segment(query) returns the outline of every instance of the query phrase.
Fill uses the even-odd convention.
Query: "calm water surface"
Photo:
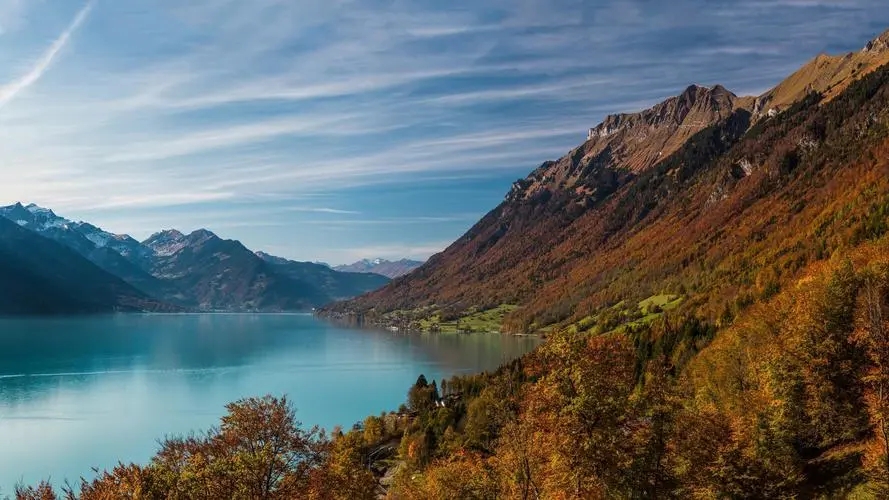
[[[213,426],[224,412],[224,404],[244,397],[287,394],[296,405],[298,418],[306,425],[349,426],[367,415],[397,408],[405,399],[407,389],[421,372],[430,379],[491,369],[532,349],[539,340],[495,335],[410,335],[347,329],[319,321],[309,315],[118,315],[97,317],[45,319],[0,319],[0,498],[12,492],[13,485],[20,480],[30,483],[49,476],[56,484],[88,474],[93,466],[104,468],[121,461],[145,463],[157,450],[157,440],[168,434],[180,434]]]

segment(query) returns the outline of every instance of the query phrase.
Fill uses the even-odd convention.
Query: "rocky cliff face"
[[[611,244],[611,235],[644,218],[658,200],[676,198],[674,179],[682,179],[720,153],[748,129],[752,98],[739,98],[721,86],[711,88],[691,86],[682,93],[640,113],[610,116],[591,132],[592,138],[559,160],[545,163],[526,178],[516,182],[504,201],[444,252],[433,257],[422,267],[381,289],[347,303],[335,306],[329,311],[331,315],[377,313],[434,306],[454,315],[471,308],[484,309],[504,304],[521,304],[543,285],[563,278],[574,267],[585,262],[602,246]],[[656,173],[658,168],[685,148],[669,176]],[[635,192],[643,186],[653,186],[652,178],[657,178],[657,191],[640,196]],[[690,139],[712,127],[713,133],[689,146]]]
[[[531,199],[544,190],[570,189],[580,194],[596,197],[614,188],[620,177],[637,174],[649,168],[678,150],[690,137],[705,128],[726,119],[736,110],[752,108],[753,98],[737,96],[720,85],[710,88],[692,85],[679,95],[668,99],[649,109],[636,113],[611,115],[590,131],[586,142],[558,161],[545,163],[526,179],[517,183],[509,197]]]

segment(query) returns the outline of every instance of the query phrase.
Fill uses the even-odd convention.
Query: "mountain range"
[[[372,322],[430,329],[494,310],[504,331],[531,332],[584,322],[625,301],[666,294],[706,311],[713,321],[731,315],[748,301],[781,286],[808,262],[832,251],[844,230],[869,234],[867,210],[882,206],[882,190],[850,181],[873,175],[877,166],[850,162],[854,155],[880,157],[869,139],[882,133],[884,111],[879,107],[884,64],[889,63],[888,32],[867,43],[863,50],[839,56],[819,55],[770,90],[758,96],[739,96],[722,86],[691,85],[676,96],[640,112],[611,115],[589,130],[586,141],[558,160],[548,161],[512,185],[503,201],[447,249],[426,262],[374,260],[331,269],[324,265],[292,261],[249,250],[237,240],[225,240],[204,229],[185,234],[175,230],[160,231],[142,243],[128,236],[109,233],[87,222],[73,222],[39,206],[17,204],[0,208],[10,236],[4,251],[14,265],[5,271],[11,284],[30,276],[60,297],[59,309],[280,311],[312,309],[340,299],[324,313]],[[47,262],[73,261],[68,269],[89,275],[93,291],[87,301],[63,273],[46,273],[24,250],[8,242],[45,249]],[[52,310],[22,285],[18,304],[8,298],[9,310],[18,312]],[[835,200],[855,200],[842,216],[836,215]],[[860,226],[852,229],[837,222],[841,219]],[[33,235],[47,241],[24,243]]]
[[[322,265],[293,261],[253,252],[237,241],[223,239],[203,228],[187,235],[175,230],[160,231],[141,243],[129,236],[109,233],[89,223],[72,221],[57,215],[49,208],[18,204],[0,208],[0,218],[3,241],[2,273],[8,285],[0,299],[0,313],[16,313],[197,310],[202,311],[292,311],[309,310],[331,302],[356,296],[386,284],[390,279],[378,274],[338,272]]]
[[[363,259],[352,264],[336,266],[332,269],[342,272],[367,273],[372,273],[382,275],[394,279],[409,273],[423,264],[424,262],[407,259],[403,259],[396,261],[391,261],[384,259],[378,258],[373,260],[367,259]]]
[[[775,87],[759,96],[738,96],[721,86],[689,86],[683,92],[641,112],[613,115],[589,130],[588,140],[558,160],[546,162],[512,186],[502,202],[449,247],[415,271],[367,295],[326,308],[322,313],[355,321],[433,330],[455,322],[469,325],[484,311],[497,311],[500,329],[512,332],[533,332],[570,326],[591,327],[607,311],[635,317],[631,304],[652,297],[671,297],[674,305],[701,313],[717,324],[789,282],[806,264],[829,255],[847,237],[872,238],[871,210],[880,210],[889,198],[882,141],[889,126],[885,99],[889,41],[889,31],[867,44],[861,51],[838,56],[820,55]]]
[[[156,301],[123,280],[103,270],[67,246],[43,237],[12,222],[0,217],[0,281],[3,285],[0,289],[0,314],[65,314],[83,312],[143,311],[176,310]]]

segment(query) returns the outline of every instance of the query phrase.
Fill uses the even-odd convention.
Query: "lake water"
[[[156,452],[158,438],[205,429],[217,423],[226,403],[248,396],[287,394],[297,408],[297,417],[307,426],[350,426],[367,415],[395,409],[405,401],[406,391],[421,372],[430,380],[458,374],[489,370],[534,348],[538,339],[492,335],[411,335],[341,328],[318,320],[309,315],[119,315],[95,317],[42,319],[0,319],[0,498],[10,493],[19,479],[29,484],[50,476],[55,484],[89,474],[91,467],[109,468],[119,461],[144,463]]]

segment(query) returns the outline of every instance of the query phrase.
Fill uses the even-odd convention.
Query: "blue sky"
[[[425,0],[348,1],[338,0],[0,0],[0,202],[37,202],[67,216],[140,238],[170,226],[188,231],[202,226],[254,248],[290,258],[344,263],[367,257],[424,257],[445,247],[502,200],[511,182],[584,141],[587,130],[609,113],[640,110],[693,84],[722,84],[739,94],[761,93],[819,52],[837,53],[854,50],[889,27],[885,0],[671,0],[590,1],[556,0],[429,1]]]

